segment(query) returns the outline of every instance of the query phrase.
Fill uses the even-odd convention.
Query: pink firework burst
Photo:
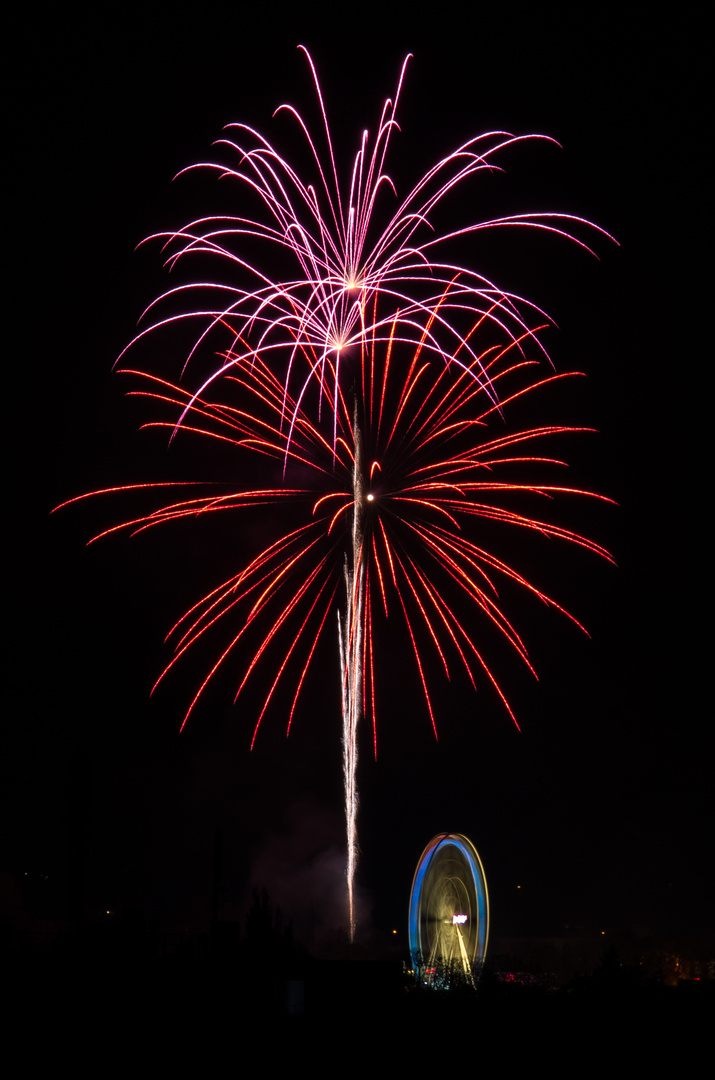
[[[520,344],[539,310],[532,302],[503,288],[469,266],[445,258],[452,241],[488,230],[523,227],[564,236],[590,251],[582,236],[601,229],[580,217],[556,213],[520,214],[473,222],[442,232],[434,223],[436,208],[479,173],[497,170],[500,153],[517,143],[549,137],[494,131],[472,137],[434,165],[405,196],[399,196],[386,167],[390,143],[398,129],[397,109],[409,57],[404,61],[394,98],[385,101],[373,136],[365,129],[349,175],[340,179],[328,118],[315,67],[305,48],[322,117],[318,136],[314,136],[298,110],[289,104],[275,110],[290,115],[304,141],[309,177],[253,127],[231,123],[219,143],[224,160],[189,167],[215,172],[232,186],[231,195],[246,204],[246,216],[230,214],[199,218],[178,231],[154,235],[164,243],[167,266],[174,271],[195,256],[209,257],[219,272],[216,279],[180,284],[158,297],[143,314],[144,327],[130,345],[160,329],[187,320],[196,327],[183,367],[199,366],[193,384],[198,397],[225,372],[224,365],[214,363],[217,353],[230,355],[227,364],[256,357],[279,366],[294,403],[292,422],[312,381],[312,371],[296,374],[294,362],[299,350],[310,350],[320,386],[319,407],[323,402],[329,378],[333,400],[340,380],[341,357],[368,337],[420,346],[448,363],[458,363],[478,381],[486,378],[466,332],[478,318],[493,324],[500,336]],[[396,311],[400,314],[398,330],[393,325]]]

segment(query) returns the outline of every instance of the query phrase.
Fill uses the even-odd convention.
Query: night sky
[[[688,284],[696,241],[677,208],[695,201],[695,183],[679,132],[688,88],[688,27],[616,22],[596,6],[566,22],[530,7],[528,15],[443,6],[429,24],[356,10],[349,35],[318,13],[256,16],[238,6],[197,5],[195,18],[132,20],[123,8],[95,29],[64,15],[32,39],[33,73],[22,93],[13,159],[18,182],[10,366],[21,378],[11,414],[14,496],[8,520],[17,541],[12,571],[11,661],[5,735],[3,887],[16,926],[61,925],[66,905],[68,852],[76,841],[87,847],[86,913],[140,907],[166,929],[203,926],[208,920],[215,829],[224,835],[222,919],[240,919],[252,886],[263,884],[300,929],[338,925],[344,887],[338,653],[328,647],[306,689],[289,741],[280,706],[268,715],[254,752],[248,750],[262,685],[232,707],[232,678],[220,679],[182,736],[177,733],[186,703],[206,669],[198,652],[155,698],[148,691],[169,656],[163,635],[188,606],[239,566],[261,523],[243,518],[217,530],[178,530],[84,546],[88,537],[125,517],[124,504],[109,497],[49,515],[56,504],[94,488],[163,479],[230,477],[231,459],[195,442],[168,452],[165,433],[137,430],[151,415],[111,370],[145,306],[167,285],[157,244],[134,249],[144,237],[208,213],[241,212],[230,189],[201,174],[171,182],[182,167],[208,158],[224,123],[245,120],[292,153],[300,140],[272,111],[286,100],[315,117],[311,76],[297,44],[309,47],[318,68],[340,159],[349,162],[364,126],[372,129],[407,52],[412,52],[389,168],[403,191],[445,153],[482,129],[553,135],[563,147],[527,146],[508,155],[505,175],[455,196],[454,216],[463,222],[502,211],[561,210],[597,221],[621,243],[597,242],[599,261],[574,247],[524,235],[464,248],[464,260],[546,308],[560,326],[546,340],[557,369],[586,372],[560,399],[559,420],[599,429],[569,446],[570,482],[612,496],[619,508],[600,505],[563,519],[613,551],[617,568],[579,551],[520,550],[509,537],[509,555],[589,629],[590,639],[557,614],[515,594],[510,608],[540,676],[538,684],[507,655],[500,670],[522,728],[518,733],[483,679],[478,693],[433,671],[440,741],[435,743],[408,650],[389,640],[378,673],[378,761],[372,760],[369,725],[364,725],[358,780],[361,796],[359,889],[363,930],[405,930],[411,876],[423,847],[437,831],[461,831],[473,840],[486,866],[495,935],[557,935],[569,926],[669,936],[709,930],[713,805],[709,710],[703,709],[704,659],[697,614],[703,542],[691,499],[693,414],[700,349]],[[162,355],[162,370],[179,369],[179,352]]]

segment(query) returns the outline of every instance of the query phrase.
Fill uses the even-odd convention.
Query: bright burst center
[[[333,335],[331,343],[332,349],[339,354],[343,348],[344,349],[348,342],[347,334],[342,333]]]

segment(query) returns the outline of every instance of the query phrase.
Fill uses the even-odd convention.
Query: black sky
[[[92,855],[89,890],[94,907],[143,906],[167,925],[205,919],[214,829],[224,833],[224,918],[239,915],[249,883],[265,883],[288,912],[329,908],[340,889],[342,828],[337,674],[315,680],[288,743],[277,715],[249,756],[251,697],[236,711],[219,692],[185,735],[177,736],[183,703],[199,668],[157,700],[148,699],[170,623],[231,566],[231,540],[182,552],[170,535],[83,547],[88,535],[122,518],[121,506],[99,503],[50,517],[51,507],[79,492],[175,474],[159,437],[136,433],[141,414],[110,370],[144,307],[165,284],[156,247],[133,250],[145,235],[225,207],[226,197],[208,177],[171,182],[178,169],[207,157],[225,122],[242,119],[269,133],[286,132],[270,116],[283,100],[311,112],[315,101],[299,42],[315,56],[337,141],[346,159],[394,86],[404,54],[412,52],[393,171],[405,185],[469,135],[492,128],[553,135],[564,149],[513,154],[502,192],[508,211],[558,209],[595,220],[619,239],[620,249],[603,242],[598,262],[571,248],[529,242],[494,252],[495,275],[547,308],[561,327],[548,343],[558,368],[586,371],[564,420],[600,429],[576,450],[574,482],[612,495],[621,509],[594,513],[584,528],[613,551],[618,569],[586,558],[551,564],[561,581],[542,581],[590,628],[590,640],[555,616],[525,607],[522,625],[542,681],[510,669],[510,693],[524,730],[519,735],[486,689],[473,698],[458,685],[440,692],[440,740],[435,746],[418,693],[384,677],[378,763],[365,739],[359,777],[365,923],[403,928],[412,873],[422,848],[436,831],[457,830],[472,838],[486,863],[496,933],[558,933],[566,924],[685,933],[708,927],[713,797],[697,605],[701,538],[689,506],[692,374],[700,343],[684,313],[683,293],[695,244],[678,209],[696,197],[677,135],[691,88],[687,58],[694,27],[678,21],[665,31],[593,7],[567,20],[532,6],[505,14],[444,4],[428,24],[402,13],[356,11],[347,31],[319,12],[256,14],[240,5],[197,5],[191,16],[102,14],[94,25],[67,15],[20,39],[33,71],[18,93],[14,158],[17,236],[11,365],[22,381],[12,414],[15,496],[9,517],[16,540],[10,681],[5,873],[49,874],[58,884],[51,899],[23,896],[24,911],[59,911],[71,825],[81,819]]]

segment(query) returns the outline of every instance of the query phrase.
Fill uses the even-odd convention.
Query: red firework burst
[[[436,733],[434,710],[425,671],[426,655],[433,650],[447,674],[456,657],[474,686],[481,670],[514,717],[485,656],[484,629],[495,628],[530,668],[526,646],[499,602],[499,584],[508,578],[563,613],[564,609],[485,545],[486,521],[565,541],[609,558],[602,546],[515,505],[526,496],[604,498],[575,488],[538,481],[533,473],[564,462],[539,453],[539,445],[580,429],[558,425],[511,430],[506,422],[514,402],[566,377],[520,355],[517,342],[492,347],[465,366],[439,364],[420,343],[404,363],[393,333],[385,347],[374,338],[364,344],[349,390],[329,399],[323,425],[287,394],[283,382],[260,356],[225,355],[222,374],[201,397],[149,374],[131,371],[146,385],[133,393],[147,396],[167,407],[169,418],[155,423],[185,433],[220,441],[241,453],[277,459],[282,474],[276,486],[217,493],[217,489],[175,500],[105,531],[94,539],[120,531],[138,532],[179,520],[277,506],[288,524],[258,555],[195,604],[170,631],[176,654],[160,678],[204,635],[224,633],[224,644],[190,704],[184,724],[210,680],[232,656],[241,656],[242,671],[235,696],[273,648],[282,653],[255,727],[254,738],[280,680],[295,679],[288,728],[315,649],[338,597],[357,506],[360,536],[353,572],[364,566],[364,602],[361,606],[361,699],[374,720],[375,649],[372,618],[376,607],[402,623],[411,643],[429,714]],[[319,393],[330,394],[318,372],[314,353],[302,349],[299,354]],[[248,632],[262,625],[259,616],[271,624],[257,647],[247,647]],[[482,619],[465,622],[459,613],[465,599]],[[475,367],[489,378],[475,378]],[[500,407],[491,400],[496,387]]]

